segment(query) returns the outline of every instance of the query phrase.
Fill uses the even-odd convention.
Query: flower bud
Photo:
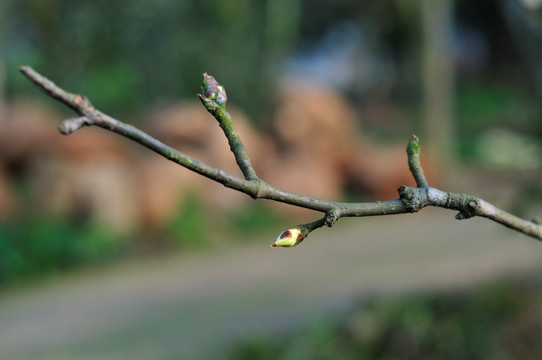
[[[285,247],[292,247],[297,245],[305,239],[308,233],[306,229],[303,229],[300,225],[299,227],[286,230],[282,232],[271,246],[272,247],[278,247],[276,246]]]
[[[224,87],[217,82],[213,76],[204,73],[203,76],[204,77],[203,81],[202,90],[203,96],[216,102],[221,106],[225,106],[227,99],[227,95]]]

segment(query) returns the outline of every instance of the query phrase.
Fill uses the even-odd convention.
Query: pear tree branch
[[[60,122],[59,130],[63,135],[68,135],[86,126],[97,126],[128,138],[146,147],[167,159],[205,177],[248,195],[255,199],[267,199],[317,211],[323,213],[323,217],[313,222],[299,225],[282,233],[272,246],[295,246],[305,239],[309,233],[323,226],[331,227],[342,217],[360,217],[412,213],[416,212],[427,206],[433,206],[458,211],[456,218],[460,220],[477,216],[484,217],[539,240],[542,240],[542,225],[535,220],[529,221],[512,215],[477,197],[470,195],[443,191],[429,186],[420,163],[420,140],[414,134],[407,145],[407,155],[409,168],[416,182],[417,187],[400,186],[398,190],[399,198],[394,200],[356,203],[330,201],[294,193],[275,187],[258,177],[239,137],[229,114],[226,109],[227,97],[225,90],[212,76],[204,74],[202,91],[198,96],[206,110],[217,120],[227,139],[229,146],[242,173],[243,179],[199,161],[161,142],[135,127],[113,118],[95,108],[84,95],[69,93],[28,66],[23,66],[19,70],[46,94],[74,110],[78,116]]]

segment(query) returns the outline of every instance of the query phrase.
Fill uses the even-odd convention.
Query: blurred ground
[[[452,212],[438,209],[425,209],[420,214],[340,221],[335,228],[318,231],[299,247],[291,249],[267,249],[265,240],[272,243],[272,235],[267,239],[256,239],[253,246],[226,248],[212,252],[127,264],[103,270],[67,275],[36,287],[18,290],[0,297],[0,359],[145,359],[190,358],[216,354],[237,338],[299,326],[310,319],[321,317],[330,312],[340,311],[353,301],[369,294],[395,294],[400,297],[403,292],[472,286],[487,280],[541,270],[542,248],[540,243],[482,219],[456,222]]]

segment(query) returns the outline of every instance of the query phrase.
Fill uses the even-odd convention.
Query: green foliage
[[[271,208],[261,203],[254,203],[249,206],[241,208],[238,210],[230,212],[226,221],[228,225],[229,231],[239,234],[253,233],[258,232],[265,232],[269,231],[275,233],[277,229],[284,228],[287,221]]]
[[[124,244],[124,240],[103,228],[86,224],[71,223],[65,220],[49,219],[38,219],[14,221],[0,224],[0,285],[7,284],[21,279],[36,277],[59,270],[64,270],[85,264],[100,262],[115,256]]]
[[[380,297],[364,302],[344,318],[317,322],[308,329],[278,337],[257,337],[243,342],[230,351],[228,358],[234,359],[420,359],[533,359],[542,357],[542,311],[539,306],[542,295],[539,282],[499,284],[461,293],[447,293],[401,297]]]
[[[285,227],[285,220],[271,208],[260,203],[255,203],[245,207],[240,207],[218,216],[213,215],[208,206],[204,205],[196,195],[188,195],[182,200],[181,205],[165,229],[167,239],[182,249],[196,249],[207,248],[217,244],[226,233],[229,242],[236,238],[241,242],[254,240],[254,235],[269,232],[275,234],[277,228]],[[265,236],[261,238],[268,242]]]
[[[200,248],[210,246],[210,238],[208,230],[212,222],[200,200],[194,195],[188,194],[183,200],[179,209],[168,225],[166,231],[173,243],[182,248]]]
[[[87,89],[85,94],[93,103],[100,104],[100,107],[113,109],[117,107],[125,108],[130,107],[135,107],[139,98],[139,89],[143,86],[135,69],[127,64],[116,63],[118,64],[111,63],[106,66],[90,70],[82,82],[82,88]]]

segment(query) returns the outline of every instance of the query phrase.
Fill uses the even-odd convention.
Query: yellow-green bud
[[[301,226],[297,226],[299,227],[286,230],[282,232],[271,246],[272,247],[278,247],[276,246],[285,247],[292,247],[297,245],[305,239],[308,233],[306,229],[301,228]]]

